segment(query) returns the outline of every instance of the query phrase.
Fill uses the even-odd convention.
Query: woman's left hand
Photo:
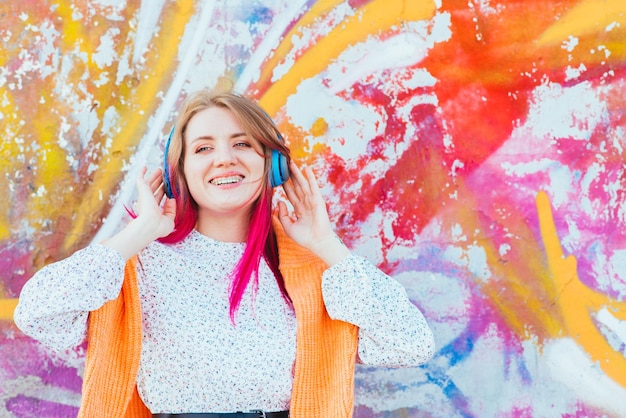
[[[278,202],[278,217],[287,235],[297,243],[313,252],[329,265],[334,264],[349,255],[349,251],[336,235],[333,230],[326,207],[314,174],[310,167],[305,167],[302,172],[292,160],[290,164],[290,180],[283,184],[283,188],[294,210],[291,216],[285,202]]]

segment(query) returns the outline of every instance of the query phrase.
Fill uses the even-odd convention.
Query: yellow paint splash
[[[328,124],[325,120],[324,118],[318,118],[313,124],[311,128],[311,134],[317,137],[324,135],[327,132],[328,128]]]
[[[554,222],[552,211],[548,197],[545,192],[539,192],[536,197],[536,201],[542,238],[544,243],[550,273],[557,293],[555,302],[559,308],[562,315],[563,325],[563,333],[560,337],[569,337],[576,341],[589,355],[592,361],[597,362],[604,372],[615,381],[626,388],[626,359],[621,353],[614,350],[594,324],[592,316],[597,312],[607,307],[618,320],[626,321],[626,303],[614,301],[608,297],[585,286],[580,280],[577,273],[577,259],[572,255],[564,256]]]
[[[19,300],[15,298],[13,299],[0,299],[0,320],[8,320],[13,321],[13,314]]]
[[[0,141],[0,155],[3,161],[3,168],[6,173],[16,173],[23,165],[15,157],[21,152],[19,144],[13,139],[14,131],[8,126],[16,124],[14,115],[5,113],[4,126],[1,133],[5,139],[10,138],[12,139]],[[11,232],[11,226],[10,217],[12,203],[10,199],[0,199],[0,240],[4,240],[10,238]],[[12,95],[5,86],[0,89],[0,97],[4,97],[8,105],[0,108],[3,113],[5,109],[10,109],[14,104]],[[0,190],[8,195],[8,183],[6,179],[4,184],[0,186]],[[4,66],[1,62],[3,58],[0,58],[0,66]]]
[[[606,31],[606,28],[613,24],[618,24],[623,27],[626,26],[626,1],[622,0],[605,0],[601,1],[593,0],[584,0],[579,3],[573,8],[562,18],[558,20],[545,31],[538,40],[538,45],[543,46],[553,44],[558,44],[572,36],[581,36],[602,31]]]

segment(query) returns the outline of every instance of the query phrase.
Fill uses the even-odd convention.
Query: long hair
[[[169,179],[176,202],[175,228],[169,235],[158,239],[164,243],[177,243],[186,238],[196,225],[198,218],[198,207],[190,193],[184,173],[185,139],[186,127],[194,115],[208,108],[218,107],[230,110],[247,135],[262,144],[265,158],[265,176],[261,192],[252,209],[244,253],[233,271],[229,299],[231,320],[234,324],[235,314],[239,307],[244,292],[252,279],[255,291],[258,286],[258,274],[261,257],[264,257],[274,275],[284,298],[289,302],[283,279],[278,267],[278,252],[275,234],[272,225],[272,212],[271,208],[273,192],[269,179],[271,150],[278,150],[289,159],[290,153],[272,120],[258,104],[243,96],[232,93],[214,93],[203,89],[187,98],[178,116],[167,155]]]

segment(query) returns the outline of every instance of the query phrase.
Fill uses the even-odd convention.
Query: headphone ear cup
[[[269,175],[270,177],[270,183],[273,188],[281,185],[289,179],[289,163],[287,157],[279,151],[273,148],[271,152],[270,171]],[[280,143],[284,143],[284,140],[271,117],[262,109],[261,109],[275,130],[276,136]]]
[[[273,149],[271,156],[270,178],[271,186],[276,187],[281,185],[288,180],[289,176],[289,171],[287,157],[278,151]]]
[[[168,137],[165,148],[163,160],[163,181],[164,185],[165,193],[168,198],[174,198],[174,195],[170,181],[170,176],[169,165],[167,159],[170,145],[175,128],[175,126],[173,126]]]

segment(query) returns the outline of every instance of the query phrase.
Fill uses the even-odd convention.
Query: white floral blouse
[[[296,351],[296,319],[293,311],[283,297],[267,264],[261,263],[257,290],[250,284],[243,297],[233,325],[229,315],[229,275],[244,251],[245,243],[226,243],[213,240],[194,230],[185,240],[172,246],[154,242],[139,253],[138,278],[143,320],[143,343],[137,382],[139,393],[147,407],[154,413],[225,412],[255,410],[277,411],[289,409]],[[429,359],[433,352],[433,335],[422,314],[409,300],[402,286],[361,257],[352,255],[325,271],[322,280],[324,301],[330,316],[359,326],[359,362],[392,367],[418,365]],[[116,251],[101,245],[92,245],[61,261],[43,268],[24,286],[15,315],[16,324],[27,334],[57,350],[69,349],[85,340],[88,313],[120,295],[125,261]]]

